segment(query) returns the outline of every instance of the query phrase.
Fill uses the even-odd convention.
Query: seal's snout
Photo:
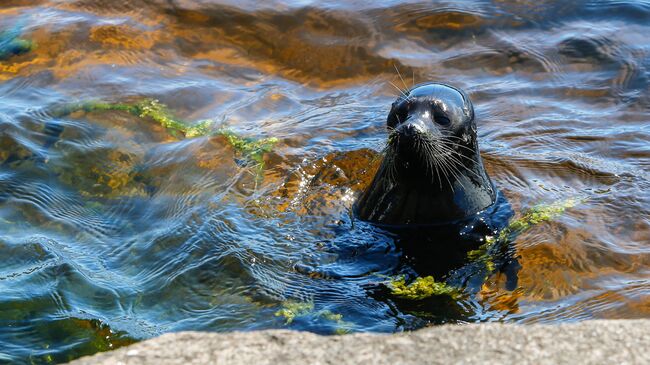
[[[400,137],[405,137],[408,139],[415,137],[434,133],[430,125],[431,123],[426,120],[426,116],[424,117],[418,114],[407,117],[405,121],[397,126],[396,130]]]
[[[399,158],[405,162],[409,161],[412,162],[426,160],[426,155],[433,147],[426,148],[425,146],[435,142],[434,135],[426,125],[424,121],[418,118],[411,118],[396,127],[395,131],[396,138],[393,139],[390,144]]]
[[[404,123],[397,128],[397,131],[400,135],[401,136],[409,138],[413,137],[419,134],[424,133],[424,129],[422,127],[417,124],[413,123]]]

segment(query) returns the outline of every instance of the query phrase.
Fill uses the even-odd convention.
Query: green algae
[[[323,319],[330,322],[334,322],[335,327],[334,332],[336,334],[345,334],[350,332],[353,327],[353,324],[344,320],[342,314],[332,312],[329,310],[314,311],[314,303],[310,301],[308,302],[287,301],[282,303],[282,309],[275,312],[275,317],[284,317],[286,326],[287,325],[291,324],[296,317],[310,316]]]
[[[66,104],[50,112],[54,117],[61,118],[79,112],[89,113],[114,112],[123,112],[145,120],[152,121],[162,126],[171,135],[177,138],[193,138],[203,136],[221,136],[233,149],[238,162],[244,162],[246,168],[255,168],[253,174],[257,182],[263,178],[264,162],[264,154],[271,151],[278,138],[255,139],[243,137],[229,130],[213,128],[213,120],[204,120],[194,123],[188,123],[176,118],[165,105],[154,99],[145,99],[135,102],[118,102],[114,103],[94,101]],[[90,156],[81,156],[79,163],[60,171],[59,178],[67,184],[80,187],[79,191],[84,195],[98,197],[109,197],[126,195],[133,196],[146,196],[151,177],[140,172],[138,168],[139,156],[129,153],[109,149]],[[88,161],[93,161],[89,168]]]
[[[303,302],[287,301],[281,304],[283,308],[275,312],[276,317],[285,317],[285,324],[291,324],[296,317],[304,316],[312,312],[314,308],[314,302]]]
[[[432,276],[427,276],[425,277],[417,277],[414,281],[407,285],[405,279],[402,277],[392,280],[389,283],[392,295],[399,298],[411,300],[420,300],[428,298],[432,296],[449,296],[455,299],[459,298],[462,294],[460,289],[451,286],[443,282],[436,282]]]
[[[521,218],[513,220],[506,229],[511,232],[521,232],[537,224],[555,219],[562,214],[565,210],[573,207],[585,201],[585,198],[572,198],[564,200],[558,201],[553,203],[544,205],[538,205],[528,210]]]
[[[495,236],[485,236],[485,243],[480,246],[476,249],[468,252],[467,257],[470,261],[481,264],[484,269],[486,280],[488,275],[496,270],[494,259],[499,248],[506,247],[509,243],[514,241],[518,235],[538,224],[545,222],[551,221],[561,215],[565,210],[584,202],[587,198],[568,198],[570,199],[561,200],[548,204],[539,204],[529,209],[518,218],[511,220],[507,227],[502,230]]]
[[[187,126],[185,133],[186,138],[193,138],[197,137],[206,136],[211,133],[211,127],[214,123],[213,120],[208,119],[206,120],[202,120],[192,125]]]
[[[174,132],[178,132],[185,133],[187,126],[186,124],[174,118],[165,105],[161,104],[158,100],[145,100],[135,105],[135,111],[138,116],[142,118],[149,118],[158,123],[162,126]]]
[[[20,26],[15,26],[14,29],[0,32],[0,60],[6,60],[13,56],[20,55],[32,51],[37,46],[33,41],[21,38],[20,35],[22,32]]]
[[[55,113],[58,116],[68,115],[78,111],[90,112],[123,111],[140,118],[153,120],[168,130],[175,137],[193,138],[207,136],[222,136],[241,158],[243,157],[253,162],[262,170],[264,166],[263,155],[271,151],[279,139],[274,137],[257,139],[248,137],[243,137],[226,128],[214,129],[214,121],[210,119],[202,120],[195,123],[189,123],[176,118],[167,106],[154,99],[146,99],[135,103],[121,103],[89,102],[66,105]]]
[[[485,236],[485,243],[475,250],[468,252],[467,257],[471,260],[482,260],[489,266],[492,262],[489,258],[491,249],[498,245],[505,244],[514,240],[516,236],[536,225],[541,223],[550,221],[561,215],[565,210],[575,206],[585,201],[585,198],[570,198],[547,204],[539,204],[529,209],[520,217],[512,220],[507,227],[500,231],[497,236]],[[493,271],[493,266],[489,271]]]
[[[339,327],[335,329],[335,334],[338,335],[342,335],[347,334],[351,332],[351,329],[347,328]]]
[[[587,200],[586,198],[571,198],[547,204],[539,204],[529,209],[518,218],[511,220],[507,227],[500,231],[497,236],[485,236],[485,243],[474,250],[467,252],[469,262],[479,264],[486,276],[495,271],[496,267],[494,260],[496,253],[494,248],[503,247],[513,241],[520,234],[536,225],[553,220],[569,209]],[[444,282],[436,282],[432,276],[417,278],[408,285],[403,277],[392,279],[388,283],[392,295],[399,298],[411,300],[420,300],[439,295],[446,295],[456,300],[462,296],[462,289],[450,285]]]
[[[68,109],[64,109],[63,114],[68,114],[80,110],[87,112],[110,111],[122,111],[127,112],[139,118],[147,118],[156,122],[170,131],[172,135],[178,136],[180,134],[187,137],[188,129],[193,137],[198,136],[193,126],[175,118],[165,105],[154,99],[146,99],[133,104],[123,103],[88,102],[74,105],[71,105]]]
[[[323,310],[316,313],[317,316],[324,319],[328,321],[334,322],[335,327],[334,334],[340,335],[350,333],[353,327],[353,323],[344,320],[342,314],[332,312],[328,310]]]
[[[126,332],[112,329],[108,324],[96,319],[85,319],[72,317],[55,321],[48,325],[53,328],[48,328],[44,325],[36,325],[36,331],[40,333],[46,342],[37,345],[41,350],[28,357],[29,363],[35,364],[48,363],[66,363],[80,357],[91,355],[99,351],[107,351],[112,350],[135,343],[137,340],[129,336]],[[63,344],[70,344],[70,339],[74,339],[75,342],[66,353],[62,353],[55,350]]]
[[[264,154],[272,151],[273,147],[278,141],[278,139],[274,137],[259,139],[248,138],[242,137],[227,129],[219,129],[218,134],[224,137],[233,148],[241,154],[247,156],[256,162],[262,164]]]

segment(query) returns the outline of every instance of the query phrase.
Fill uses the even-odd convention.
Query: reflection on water
[[[0,362],[59,362],[174,330],[228,331],[286,327],[330,334],[353,331],[395,332],[438,323],[472,321],[555,322],[600,318],[650,317],[650,184],[649,29],[650,4],[640,1],[541,1],[395,2],[273,2],[184,0],[166,1],[41,0],[28,2],[8,0],[0,6],[0,230]],[[430,80],[447,81],[468,91],[475,104],[482,154],[488,172],[517,214],[536,203],[588,195],[589,200],[520,235],[512,245],[519,267],[514,289],[504,274],[493,274],[456,301],[444,296],[416,302],[392,298],[381,284],[389,277],[418,275],[390,234],[350,218],[348,208],[355,195],[369,182],[386,134],[383,122],[396,93],[390,82],[401,84],[393,66],[397,66],[408,83]],[[156,98],[184,121],[214,120],[215,125],[252,138],[276,137],[280,140],[264,158],[263,177],[240,158],[224,136],[184,138],[147,119],[119,111],[56,113],[62,106],[87,101],[125,102]]]

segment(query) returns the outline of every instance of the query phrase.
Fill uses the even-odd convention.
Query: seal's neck
[[[386,225],[422,225],[443,224],[468,218],[492,205],[496,198],[495,188],[483,167],[480,156],[477,151],[474,158],[467,160],[463,166],[456,166],[455,174],[439,175],[417,164],[399,163],[392,163],[385,158],[371,184],[362,195],[355,205],[356,214],[360,219]]]

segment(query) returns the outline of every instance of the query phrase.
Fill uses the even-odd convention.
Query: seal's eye
[[[435,122],[443,126],[446,126],[450,124],[452,122],[446,116],[440,115],[434,115],[434,118]]]

